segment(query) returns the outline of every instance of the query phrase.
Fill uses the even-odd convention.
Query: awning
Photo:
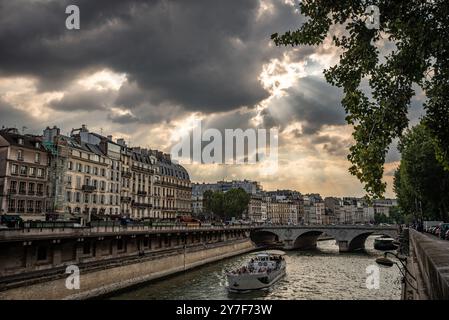
[[[1,216],[1,221],[4,222],[15,222],[20,221],[22,220],[20,216],[21,215],[1,215],[0,218]]]

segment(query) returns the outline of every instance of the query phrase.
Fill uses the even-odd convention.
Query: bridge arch
[[[317,246],[317,242],[319,237],[325,233],[324,231],[320,230],[309,230],[311,231],[306,231],[299,234],[294,241],[293,246],[296,249],[301,249],[306,250],[315,249]]]
[[[264,226],[262,229],[254,230],[253,241],[260,243],[260,238],[267,240],[268,235],[271,234],[272,243],[278,241],[285,250],[294,249],[311,249],[316,247],[319,235],[325,234],[335,239],[341,253],[342,252],[351,251],[364,248],[366,239],[371,235],[386,235],[395,238],[397,235],[397,229],[390,227],[385,228],[350,225],[324,226],[283,226],[278,225],[274,226]]]
[[[261,246],[265,246],[274,245],[279,243],[280,239],[279,235],[275,232],[264,230],[256,230],[251,232],[250,237],[251,241],[253,241],[258,247]]]
[[[365,249],[366,241],[369,236],[374,235],[383,236],[387,236],[393,238],[397,237],[396,236],[396,232],[383,231],[381,232],[370,231],[367,231],[359,233],[357,235],[353,236],[351,240],[348,243],[348,251],[353,251],[358,250]]]

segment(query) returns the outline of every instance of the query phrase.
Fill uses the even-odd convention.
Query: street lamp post
[[[405,282],[409,284],[414,290],[418,290],[417,289],[414,285],[409,282],[407,278],[407,273],[413,279],[416,284],[417,280],[415,276],[410,272],[404,263],[407,259],[405,256],[393,253],[394,252],[385,252],[383,257],[378,258],[376,259],[376,263],[382,266],[387,267],[393,267],[391,266],[396,265],[400,271],[403,277],[403,282]],[[395,257],[401,263],[402,267],[403,268],[400,267],[398,263],[386,257],[390,254]]]

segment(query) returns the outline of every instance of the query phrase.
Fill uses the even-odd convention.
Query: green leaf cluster
[[[386,188],[383,178],[385,158],[392,141],[402,135],[409,122],[407,115],[416,88],[421,88],[426,96],[425,106],[426,116],[423,120],[435,143],[436,159],[449,171],[449,0],[426,1],[416,0],[374,0],[370,1],[356,0],[305,0],[300,3],[301,12],[309,19],[297,30],[286,32],[282,34],[276,33],[270,36],[277,46],[320,45],[330,34],[330,30],[345,29],[343,33],[333,36],[333,44],[341,50],[340,63],[324,71],[327,82],[343,89],[344,96],[342,104],[347,114],[347,123],[354,126],[353,136],[356,143],[350,148],[349,160],[352,164],[349,171],[362,182],[369,197],[382,198]],[[367,5],[375,5],[380,8],[380,29],[368,29],[365,23],[366,17],[364,13]],[[389,45],[394,48],[390,53],[384,53]],[[370,92],[361,90],[367,82]]]

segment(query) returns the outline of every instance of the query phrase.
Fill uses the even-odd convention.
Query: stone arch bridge
[[[318,238],[322,235],[331,237],[335,239],[341,253],[365,248],[365,240],[371,235],[385,235],[393,238],[397,238],[398,234],[397,228],[392,226],[372,226],[350,225],[332,225],[320,226],[263,226],[251,232],[251,239],[258,245],[279,243],[285,250],[300,249],[310,249],[316,247]]]

